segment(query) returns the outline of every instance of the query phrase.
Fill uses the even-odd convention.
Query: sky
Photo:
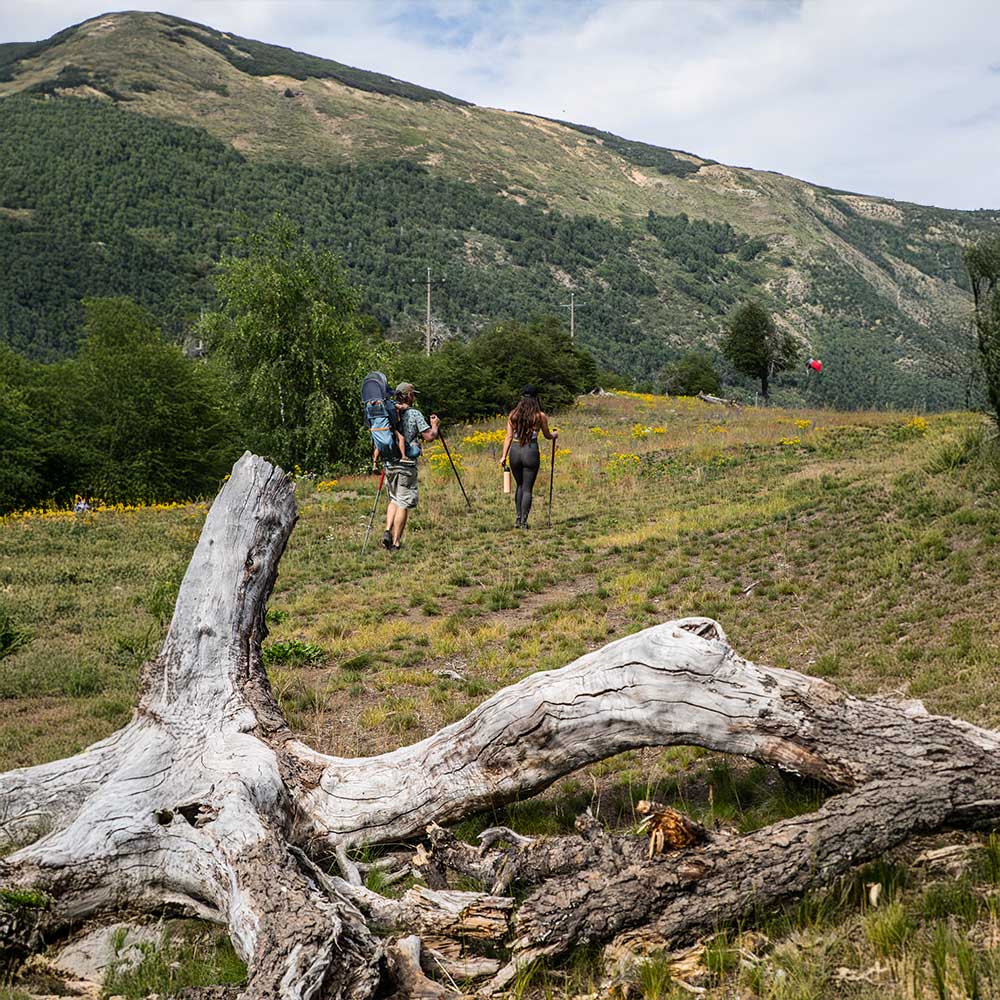
[[[1000,208],[1000,2],[996,0],[488,0],[158,0],[152,3],[123,0],[129,9],[161,10],[240,35],[290,47],[449,93],[480,105],[522,111],[594,126],[626,137],[699,154],[729,164],[773,170],[832,187],[949,208]],[[115,7],[114,0],[25,0],[0,4],[0,41],[36,40]]]

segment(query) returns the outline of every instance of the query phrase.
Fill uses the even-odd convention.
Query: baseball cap
[[[526,385],[522,390],[522,395],[529,397],[537,397],[538,391],[536,387],[532,385]]]
[[[416,395],[417,391],[411,382],[402,382],[396,386],[395,393],[398,395],[406,395],[412,393]]]

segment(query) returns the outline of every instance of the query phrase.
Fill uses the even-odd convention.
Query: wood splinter
[[[648,858],[666,851],[677,851],[702,843],[708,839],[709,834],[705,827],[672,807],[648,800],[641,800],[636,806],[636,812],[645,817],[639,825],[638,832],[648,831],[649,835]]]

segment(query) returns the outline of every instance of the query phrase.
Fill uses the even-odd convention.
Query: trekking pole
[[[468,507],[471,511],[471,504],[464,488],[458,471],[453,460],[443,433],[439,430],[438,435],[440,439],[457,480]]]
[[[385,468],[383,466],[376,496],[373,506],[368,526],[365,535],[361,552],[362,556],[364,554],[373,524],[374,518],[376,512],[385,478]]]
[[[550,482],[548,512],[548,524],[551,528],[552,518],[553,488],[554,476],[554,469],[556,453],[556,439],[552,438],[552,453],[550,465]]]

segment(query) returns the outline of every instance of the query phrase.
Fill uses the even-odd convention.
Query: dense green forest
[[[149,502],[186,498],[211,491],[238,452],[239,434],[224,373],[213,363],[194,363],[179,348],[163,339],[152,315],[127,298],[88,300],[83,343],[76,358],[52,364],[33,363],[0,344],[0,513],[49,501],[66,504],[79,495],[112,503]]]
[[[322,170],[251,162],[202,131],[132,115],[102,102],[11,97],[0,102],[0,128],[12,140],[0,155],[0,183],[6,212],[0,213],[0,265],[10,278],[0,293],[0,333],[10,345],[36,358],[55,359],[73,351],[81,325],[80,299],[86,295],[128,294],[150,308],[171,335],[179,338],[213,297],[207,275],[229,241],[278,211],[298,224],[313,241],[341,253],[354,282],[366,291],[365,309],[385,328],[420,322],[427,265],[447,282],[435,295],[434,316],[453,330],[467,332],[504,319],[529,321],[541,314],[560,314],[567,291],[552,279],[552,269],[606,283],[601,296],[588,305],[588,327],[601,333],[584,342],[598,349],[605,364],[627,370],[656,364],[666,356],[663,341],[637,324],[643,298],[654,297],[657,289],[637,264],[627,231],[595,218],[573,218],[503,199],[468,184],[443,180],[406,161]]]
[[[201,312],[216,306],[210,274],[229,243],[279,212],[298,226],[308,242],[341,255],[352,283],[362,290],[362,310],[394,339],[414,343],[423,325],[426,267],[434,275],[433,315],[438,335],[466,337],[504,321],[529,323],[543,315],[564,315],[570,288],[583,306],[577,328],[581,343],[603,366],[655,389],[659,371],[694,347],[713,342],[736,304],[750,297],[779,312],[784,308],[770,282],[778,256],[761,237],[752,238],[724,223],[651,213],[631,226],[593,217],[564,215],[539,202],[498,197],[497,189],[446,179],[403,159],[323,168],[249,160],[205,131],[134,114],[108,101],[17,95],[0,100],[0,129],[7,139],[0,152],[0,264],[7,279],[0,286],[0,339],[30,358],[51,361],[73,354],[81,337],[83,297],[127,295],[150,310],[168,337],[176,341],[190,335]],[[822,380],[795,371],[775,388],[778,401],[857,405],[942,407],[966,405],[968,380],[932,355],[953,352],[954,343],[940,343],[926,356],[912,348],[933,338],[833,253],[814,260],[808,302],[816,317],[810,347],[829,361]],[[957,281],[958,245],[907,244],[896,228],[844,210],[844,235],[870,244],[872,257],[887,253]],[[717,356],[717,366],[727,384],[752,393],[752,386]]]
[[[232,247],[211,279],[220,308],[199,318],[196,330],[207,344],[208,358],[193,359],[164,337],[153,314],[126,296],[84,299],[83,336],[76,356],[50,364],[30,360],[0,343],[0,514],[51,502],[63,505],[81,498],[109,503],[164,502],[212,494],[235,458],[247,447],[288,468],[321,474],[368,465],[371,443],[361,417],[360,385],[367,371],[386,370],[393,385],[404,378],[420,384],[422,402],[450,423],[508,410],[529,380],[539,386],[550,408],[562,406],[599,383],[594,359],[571,343],[555,317],[525,327],[508,321],[467,339],[453,341],[429,358],[385,341],[375,323],[361,311],[361,293],[350,284],[337,256],[304,243],[289,220],[280,217]]]

